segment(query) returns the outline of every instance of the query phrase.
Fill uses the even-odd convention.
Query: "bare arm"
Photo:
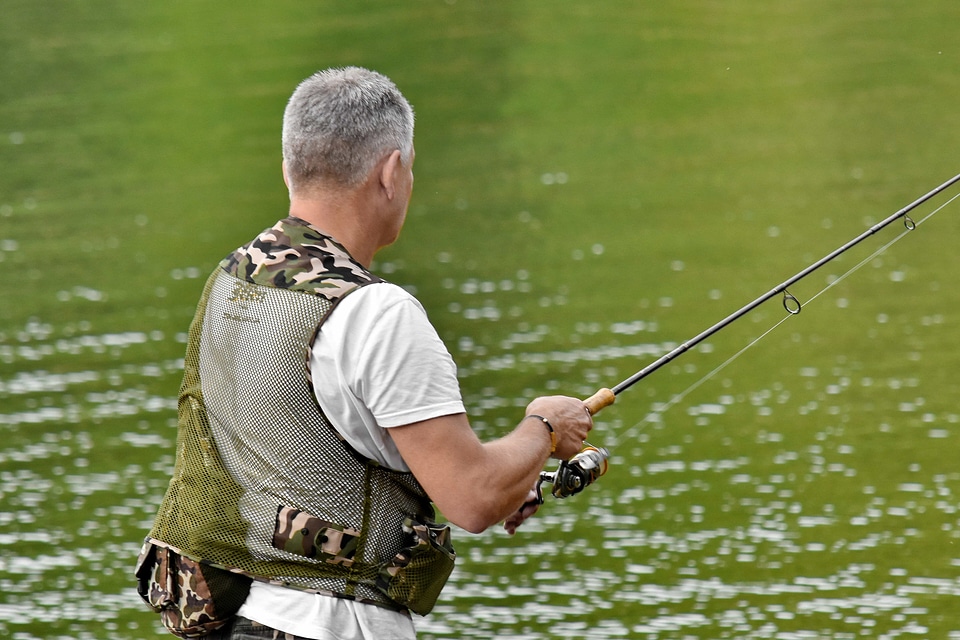
[[[471,532],[478,533],[516,512],[525,501],[543,466],[551,455],[551,440],[549,431],[540,419],[526,417],[508,436],[483,444],[474,433],[465,414],[455,414],[388,429],[404,460],[440,511],[453,523]],[[592,419],[580,399],[559,396],[537,398],[528,405],[526,415],[539,415],[548,419],[557,434],[557,449],[553,457],[566,460],[577,453],[592,426]]]

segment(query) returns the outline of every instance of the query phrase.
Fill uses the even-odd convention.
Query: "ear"
[[[396,176],[398,171],[401,167],[401,154],[399,150],[394,150],[384,161],[380,173],[380,184],[388,200],[393,200],[396,194]]]
[[[289,192],[290,188],[290,182],[288,174],[285,160],[283,160],[281,165],[283,180]]]

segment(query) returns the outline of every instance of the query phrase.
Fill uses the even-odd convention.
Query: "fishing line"
[[[787,306],[787,299],[783,302],[788,314],[726,360],[665,403],[659,404],[639,422],[620,434],[614,434],[614,438],[618,441],[639,435],[646,427],[660,421],[661,415],[683,400],[691,393],[711,379],[785,322],[800,312],[800,303],[791,295],[784,291],[786,297],[797,305],[794,310]],[[905,215],[904,220],[905,229],[892,239],[828,284],[806,301],[803,306],[808,305],[830,289],[872,261],[919,226],[927,221],[958,198],[960,194],[956,194],[917,222]]]
[[[691,393],[715,376],[739,357],[795,314],[788,314],[732,356],[681,392],[675,395],[667,402],[659,405],[642,420],[621,434],[614,434],[617,440],[624,439],[628,436],[637,436],[649,425],[660,421],[660,416],[674,406],[679,403]]]
[[[668,403],[654,405],[654,409],[644,419],[621,434],[612,436],[618,440],[643,429],[646,425],[657,421],[664,412],[684,399],[687,395],[713,377],[788,319],[801,311],[802,303],[788,291],[789,287],[901,217],[906,230],[837,278],[831,281],[813,297],[811,301],[881,254],[910,231],[918,226],[908,214],[912,210],[947,188],[960,181],[958,174],[812,264],[777,286],[686,342],[682,343],[639,371],[610,388],[602,388],[583,402],[589,414],[594,415],[614,402],[617,395],[721,330],[778,294],[783,294],[782,304],[787,315],[724,362],[681,393],[674,395]],[[562,461],[555,472],[542,472],[536,485],[536,504],[543,504],[541,485],[545,482],[551,483],[553,497],[564,498],[578,493],[605,473],[608,468],[609,450],[589,445],[569,460]],[[921,224],[960,196],[959,193],[922,219]]]
[[[809,299],[805,304],[808,304],[853,273],[873,260],[878,256],[883,253],[891,246],[932,217],[955,200],[960,197],[960,194],[956,194],[917,222],[913,222],[910,218],[906,227],[902,232],[869,256],[843,274]]]

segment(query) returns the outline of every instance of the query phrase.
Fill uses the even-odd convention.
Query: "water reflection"
[[[829,365],[804,363],[748,384],[718,384],[670,412],[671,401],[648,392],[650,406],[599,416],[595,438],[613,451],[611,471],[588,491],[563,501],[551,500],[515,539],[495,529],[479,536],[459,535],[462,559],[434,616],[418,621],[421,637],[578,638],[886,638],[939,635],[960,638],[942,616],[960,590],[958,499],[960,476],[936,450],[950,445],[960,416],[931,398],[919,374],[869,374],[851,357]],[[131,638],[151,635],[155,623],[129,588],[129,567],[165,486],[172,463],[175,406],[182,359],[155,354],[179,354],[186,337],[157,329],[97,334],[85,322],[61,326],[34,319],[0,341],[0,361],[13,367],[0,381],[0,426],[5,434],[0,453],[0,633],[26,640],[35,636],[17,630],[32,622],[58,624],[66,638]],[[500,281],[446,278],[447,314],[491,328],[479,337],[458,337],[452,346],[477,428],[488,436],[507,428],[534,392],[514,383],[515,377],[548,370],[581,381],[585,396],[627,370],[676,348],[652,317],[576,323],[574,340],[558,341],[555,326],[524,321],[523,300],[532,296],[538,305],[566,305],[566,294],[541,294],[525,271],[513,278]],[[657,374],[683,387],[698,379],[702,365],[694,358]],[[121,621],[90,631],[89,623],[119,611]],[[63,303],[90,302],[89,292],[70,291]],[[171,272],[171,279],[200,277],[197,269]],[[651,309],[670,309],[671,299],[646,305]],[[702,344],[699,357],[714,355],[713,344]],[[930,316],[931,327],[945,322]]]

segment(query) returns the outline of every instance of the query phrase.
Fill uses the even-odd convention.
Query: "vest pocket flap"
[[[292,507],[280,506],[277,513],[276,524],[272,543],[275,548],[301,556],[333,564],[340,564],[347,567],[352,565],[361,531],[326,521]]]
[[[170,560],[170,553],[168,549],[146,542],[142,547],[135,570],[138,594],[156,613],[172,606],[177,592],[177,582]]]

